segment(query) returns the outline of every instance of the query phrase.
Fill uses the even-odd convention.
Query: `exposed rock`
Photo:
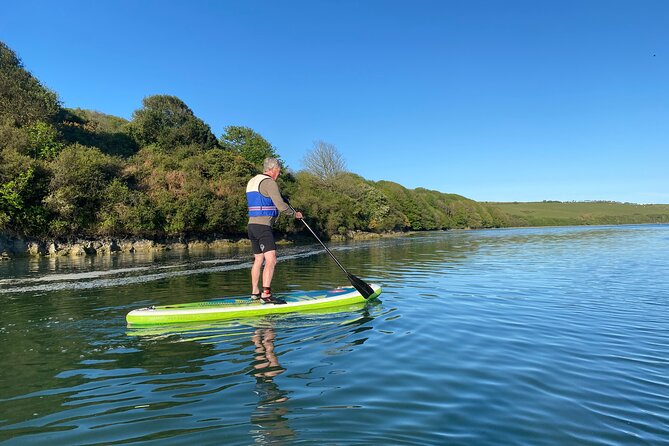
[[[410,234],[409,232],[393,232],[377,233],[367,232],[356,230],[358,231],[348,231],[344,234],[336,234],[331,237],[332,241],[360,240],[370,240],[382,238],[398,237],[399,236]]]
[[[209,244],[210,248],[215,249],[221,249],[233,247],[237,245],[235,242],[228,239],[218,239],[213,241]]]
[[[31,242],[30,244],[29,242],[27,249],[27,253],[31,255],[32,256],[36,256],[43,255],[47,253],[46,247],[44,243],[36,242]]]
[[[155,242],[150,240],[146,240],[145,239],[141,240],[133,241],[132,246],[132,252],[141,251],[153,251],[156,247],[157,246]]]
[[[187,246],[187,249],[198,250],[204,250],[209,248],[210,247],[209,243],[202,241],[198,240],[190,242]]]
[[[71,256],[83,256],[87,254],[86,249],[83,244],[77,243],[73,244],[70,248],[69,246],[69,250],[68,254]]]
[[[123,240],[118,242],[118,246],[119,246],[121,252],[135,252],[133,245],[133,242],[130,240]]]
[[[222,249],[234,247],[246,247],[251,244],[247,238],[236,239],[221,238],[215,239],[189,239],[182,237],[168,240],[132,239],[114,239],[108,238],[100,239],[52,240],[45,241],[30,240],[4,233],[0,233],[0,256],[5,259],[18,255],[45,256],[76,256],[99,255],[111,255],[115,253],[125,252],[129,253],[138,252],[157,252],[167,250],[185,250]],[[284,243],[282,240],[277,243]]]
[[[176,243],[171,243],[167,245],[166,245],[165,249],[172,250],[187,250],[189,245],[187,243],[175,242]]]

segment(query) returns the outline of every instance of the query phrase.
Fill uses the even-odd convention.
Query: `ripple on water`
[[[128,309],[142,303],[199,300],[239,291],[239,284],[248,282],[248,259],[220,263],[213,258],[178,258],[158,264],[125,263],[99,274],[75,269],[14,276],[0,288],[22,288],[0,295],[3,305],[0,349],[13,370],[0,371],[0,440],[12,444],[97,444],[125,443],[270,444],[353,444],[600,445],[663,444],[669,436],[669,328],[665,317],[669,285],[669,248],[666,227],[617,228],[539,228],[496,231],[456,231],[333,247],[338,258],[358,276],[385,287],[380,302],[328,314],[296,315],[209,324],[138,329],[127,328],[123,318]],[[276,289],[314,289],[346,284],[346,277],[324,252],[312,249],[284,251],[276,279]]]

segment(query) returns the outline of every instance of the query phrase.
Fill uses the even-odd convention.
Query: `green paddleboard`
[[[207,301],[159,306],[153,306],[130,311],[126,316],[127,323],[132,326],[211,321],[282,313],[301,312],[344,306],[362,302],[366,300],[354,287],[350,286],[326,291],[317,291],[278,293],[274,296],[285,300],[287,304],[267,304],[249,297],[225,298],[215,299]],[[380,285],[371,285],[375,293],[367,299],[374,299],[380,295],[382,291]]]

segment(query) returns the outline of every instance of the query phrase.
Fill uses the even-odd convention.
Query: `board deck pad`
[[[250,297],[241,297],[219,298],[206,301],[158,306],[154,306],[133,310],[126,315],[126,322],[131,326],[187,322],[211,321],[234,318],[258,316],[270,314],[296,312],[336,307],[365,302],[365,298],[352,285],[331,290],[319,291],[303,291],[273,294],[275,297],[285,300],[287,304],[268,304]],[[381,287],[377,285],[371,285],[375,293],[366,300],[376,299],[381,293]]]

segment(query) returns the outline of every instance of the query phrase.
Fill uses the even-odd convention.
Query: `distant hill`
[[[626,224],[653,223],[669,223],[669,204],[639,204],[603,201],[566,202],[551,201],[531,202],[486,203],[486,205],[497,208],[510,217],[510,226],[550,226],[573,225]]]

